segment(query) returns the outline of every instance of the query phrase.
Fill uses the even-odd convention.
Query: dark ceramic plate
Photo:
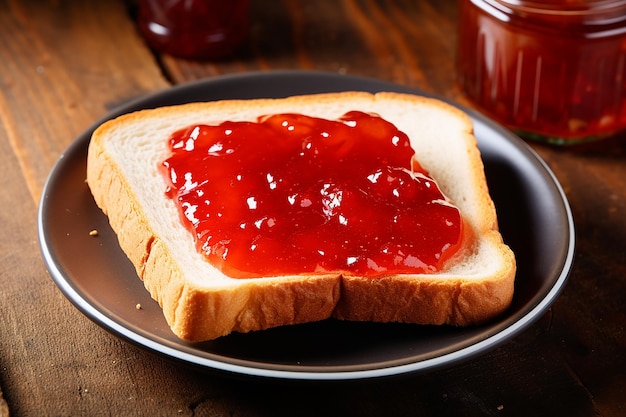
[[[314,72],[266,72],[215,78],[179,86],[151,95],[129,104],[108,115],[77,138],[57,162],[45,186],[39,210],[39,238],[44,259],[55,282],[67,298],[88,317],[115,335],[152,351],[187,364],[232,374],[272,378],[310,380],[341,380],[370,378],[418,372],[451,365],[483,353],[509,340],[539,318],[555,299],[564,285],[571,267],[574,249],[574,226],[567,200],[557,180],[542,160],[520,139],[484,117],[471,112],[491,192],[496,205],[503,237],[515,252],[519,264],[514,300],[509,310],[497,320],[479,327],[460,328],[390,324],[354,323],[331,320],[246,334],[235,334],[210,342],[195,344],[184,343],[171,333],[157,304],[150,298],[126,257],[121,251],[105,217],[95,205],[85,183],[86,152],[92,129],[106,119],[139,109],[196,101],[237,98],[278,97],[299,94],[348,90],[395,91],[425,95],[419,91],[377,80]],[[100,232],[96,238],[88,234],[94,228]]]

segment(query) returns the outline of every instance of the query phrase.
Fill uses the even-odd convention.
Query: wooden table
[[[209,415],[220,416],[363,415],[626,416],[626,309],[626,140],[617,138],[583,148],[563,149],[532,145],[557,175],[570,201],[577,228],[577,252],[568,285],[550,310],[525,332],[491,352],[457,366],[405,378],[330,386],[326,384],[299,385],[236,381],[185,368],[119,340],[83,316],[58,290],[45,268],[38,246],[36,214],[42,187],[56,159],[79,133],[119,104],[169,86],[207,77],[251,71],[281,69],[318,70],[373,77],[424,90],[467,104],[455,84],[454,66],[457,5],[455,0],[407,1],[253,1],[251,37],[239,56],[227,61],[198,63],[152,54],[135,30],[132,5],[119,0],[21,1],[1,0],[0,5],[0,169],[4,192],[0,193],[2,225],[0,276],[0,384],[4,400],[0,402],[0,416],[80,415],[149,416]]]

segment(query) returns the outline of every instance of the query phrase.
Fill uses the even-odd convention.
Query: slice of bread
[[[301,96],[279,99],[233,100],[190,104],[140,111],[106,122],[94,132],[88,152],[87,180],[96,202],[107,216],[123,250],[132,262],[150,294],[161,306],[168,323],[177,336],[188,341],[210,340],[234,332],[245,332],[278,326],[322,320],[331,317],[347,320],[428,324],[470,325],[488,320],[503,312],[511,303],[516,266],[513,252],[504,244],[498,229],[495,208],[488,191],[482,162],[472,130],[471,120],[461,111],[438,100],[403,94],[347,92]],[[182,224],[175,203],[165,196],[165,182],[157,166],[165,158],[169,135],[176,131],[197,123],[214,124],[224,121],[254,120],[263,114],[297,113],[334,120],[351,110],[377,113],[409,136],[418,160],[461,211],[471,238],[470,245],[439,273],[419,275],[396,275],[376,278],[344,277],[339,273],[238,279],[229,278],[211,265],[196,249],[193,236]]]

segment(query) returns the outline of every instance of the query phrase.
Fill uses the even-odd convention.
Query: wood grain
[[[367,1],[347,0],[332,2],[317,0],[303,2],[295,0],[282,0],[280,6],[270,7],[264,2],[252,2],[250,38],[234,58],[220,62],[192,62],[164,56],[162,62],[165,72],[174,84],[210,76],[247,71],[282,69],[317,70],[374,77],[458,98],[460,94],[454,82],[454,60],[440,59],[441,56],[453,57],[456,44],[454,36],[456,7],[455,2],[427,1],[414,2],[408,1]]]
[[[18,160],[28,188],[33,198],[38,199],[44,180],[52,165],[71,141],[82,131],[113,107],[141,95],[167,86],[152,55],[144,46],[128,16],[125,5],[120,2],[78,1],[63,2],[49,1],[14,1],[3,3],[0,10],[0,24],[3,34],[3,45],[0,50],[0,112],[3,129]]]
[[[577,229],[577,252],[570,281],[553,307],[534,325],[507,344],[473,360],[448,368],[417,376],[344,384],[279,384],[266,381],[240,381],[190,369],[137,348],[105,332],[71,306],[52,282],[39,255],[36,218],[37,204],[49,170],[74,137],[117,105],[167,86],[224,74],[281,69],[319,70],[378,78],[435,93],[468,105],[455,83],[454,64],[456,43],[457,1],[427,0],[252,1],[251,38],[233,58],[215,62],[191,62],[157,54],[146,47],[133,24],[136,2],[85,0],[0,0],[0,178],[4,180],[0,199],[2,230],[0,245],[0,388],[13,416],[123,415],[128,416],[315,416],[319,415],[402,416],[427,415],[450,416],[622,416],[626,412],[623,400],[626,393],[626,311],[626,221],[626,138],[620,137],[576,149],[561,149],[532,144],[561,182],[572,207]]]
[[[120,2],[78,1],[69,2],[43,1],[0,2],[0,27],[2,31],[0,53],[0,150],[2,157],[0,171],[4,184],[4,192],[0,193],[2,228],[2,238],[0,243],[2,288],[1,292],[0,383],[13,415],[65,415],[96,414],[103,404],[91,408],[91,412],[79,406],[87,388],[107,374],[112,376],[110,388],[99,393],[98,398],[120,398],[128,394],[129,373],[109,371],[112,359],[126,357],[129,347],[101,332],[70,305],[54,287],[40,259],[37,241],[36,210],[43,184],[52,165],[76,136],[112,108],[130,99],[167,86],[151,53],[144,46],[127,14],[126,6]],[[93,373],[93,364],[100,369]]]

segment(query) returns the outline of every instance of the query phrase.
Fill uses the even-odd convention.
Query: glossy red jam
[[[626,0],[462,0],[459,4],[460,28],[458,48],[459,79],[464,92],[481,110],[526,138],[564,145],[601,139],[626,130]]]
[[[293,114],[278,114],[259,118],[258,122],[225,122],[217,126],[195,125],[174,133],[169,141],[171,155],[162,163],[168,184],[167,195],[177,201],[183,221],[195,235],[198,249],[207,256],[211,263],[231,277],[253,277],[340,272],[345,275],[378,276],[395,273],[425,273],[437,271],[461,244],[462,220],[459,210],[447,201],[434,181],[412,160],[414,152],[406,135],[381,117],[360,112],[351,112],[334,121]]]

